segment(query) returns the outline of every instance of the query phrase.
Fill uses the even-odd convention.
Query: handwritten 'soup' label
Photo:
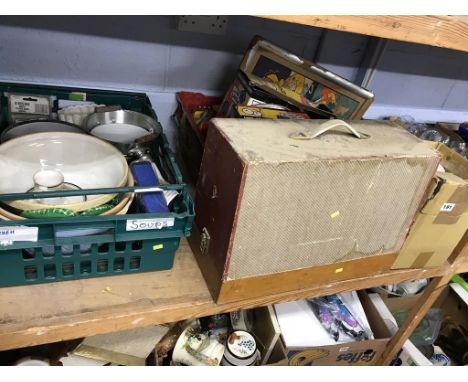
[[[126,231],[150,230],[156,230],[168,227],[174,226],[174,218],[155,218],[153,219],[137,219],[127,220]]]

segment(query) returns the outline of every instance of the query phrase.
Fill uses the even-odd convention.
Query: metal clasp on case
[[[200,245],[200,250],[202,255],[207,255],[208,253],[210,241],[211,238],[208,231],[206,227],[205,226],[202,230],[202,232],[200,238],[201,238]]]

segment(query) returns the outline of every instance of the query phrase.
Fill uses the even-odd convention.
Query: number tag
[[[443,212],[450,212],[455,208],[456,204],[454,203],[444,203],[441,208],[440,211]]]

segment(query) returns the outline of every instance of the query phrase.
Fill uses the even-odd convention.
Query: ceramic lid
[[[227,348],[231,354],[235,357],[239,359],[247,359],[251,357],[255,354],[257,349],[256,342],[253,336],[249,332],[239,330],[232,333],[229,337],[227,343]]]

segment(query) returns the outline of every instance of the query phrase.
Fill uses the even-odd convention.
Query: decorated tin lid
[[[257,347],[256,342],[253,336],[249,333],[245,331],[239,330],[233,332],[229,337],[226,345],[226,349],[224,355],[227,360],[232,364],[237,365],[247,365],[251,364],[256,360],[257,352]]]

